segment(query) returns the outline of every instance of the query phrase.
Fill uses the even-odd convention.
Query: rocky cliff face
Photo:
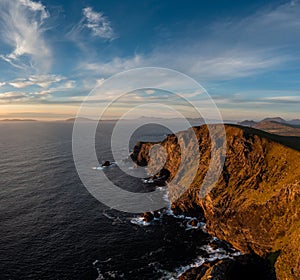
[[[276,138],[275,136],[255,129],[233,125],[225,125],[227,150],[224,166],[216,185],[203,199],[199,194],[203,181],[211,161],[216,159],[211,159],[211,143],[207,126],[193,128],[198,140],[199,151],[201,155],[196,175],[192,183],[173,204],[173,210],[191,214],[191,212],[201,215],[204,211],[207,231],[211,234],[230,243],[235,247],[245,253],[256,254],[266,259],[270,259],[275,265],[277,279],[300,279],[300,168],[300,152],[284,145],[284,138]],[[178,137],[170,134],[161,144],[167,153],[167,158],[164,166],[170,173],[169,181],[175,177],[179,169],[181,158],[185,156],[181,154],[178,138],[188,139],[192,129],[185,132],[181,132]],[[147,165],[149,161],[149,152],[154,143],[140,143],[135,147],[132,157],[139,165]],[[175,195],[178,190],[178,186],[170,186],[170,193]],[[186,145],[196,145],[187,141]]]

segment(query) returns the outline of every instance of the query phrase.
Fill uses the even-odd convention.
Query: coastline
[[[299,232],[297,213],[299,213],[299,197],[300,169],[298,165],[300,157],[300,153],[269,138],[265,137],[265,134],[256,130],[235,125],[226,125],[227,143],[227,157],[222,175],[216,186],[204,200],[198,197],[199,187],[203,178],[202,172],[206,170],[203,166],[207,166],[209,162],[206,158],[191,187],[176,201],[171,205],[174,210],[189,215],[189,212],[194,212],[194,206],[200,207],[204,213],[208,233],[228,242],[244,254],[249,255],[249,259],[259,259],[261,263],[266,262],[270,264],[263,267],[268,270],[269,279],[274,279],[275,269],[277,279],[298,279],[300,271],[297,259],[299,248],[299,242],[296,237]],[[171,174],[171,178],[175,176],[181,158],[174,146],[179,144],[174,141],[174,136],[168,136],[161,144],[169,154],[164,168],[168,169]],[[149,151],[154,143],[138,143],[131,157],[139,164],[146,165],[149,160]],[[200,138],[208,139],[207,126],[193,127]],[[209,144],[200,146],[202,155],[206,155],[209,151]],[[281,173],[275,172],[281,167]],[[252,169],[256,174],[251,175]]]

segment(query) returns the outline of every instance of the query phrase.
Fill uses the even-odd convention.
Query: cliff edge
[[[265,259],[269,259],[275,267],[277,279],[300,279],[300,160],[299,143],[299,138],[286,138],[270,134],[256,129],[234,125],[225,125],[226,139],[226,156],[221,175],[213,189],[203,198],[199,194],[204,179],[211,161],[211,150],[212,144],[210,140],[208,126],[204,126],[191,128],[197,137],[200,155],[198,169],[192,183],[177,200],[173,202],[172,208],[176,211],[195,215],[204,213],[207,231],[211,234],[230,243],[236,248],[247,254],[257,255]],[[175,177],[181,162],[182,155],[177,135],[188,140],[191,129],[175,135],[170,135],[160,143],[164,148],[167,154],[164,169],[170,172],[169,182]],[[154,143],[138,143],[131,156],[140,165],[146,166],[149,162],[149,152]],[[188,148],[196,143],[186,143]],[[176,193],[176,186],[170,193]]]

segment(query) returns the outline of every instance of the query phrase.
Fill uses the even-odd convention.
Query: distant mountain
[[[257,124],[258,123],[252,120],[245,120],[237,123],[239,125],[251,127]]]
[[[272,121],[264,120],[252,126],[254,128],[259,129],[265,131],[269,133],[275,134],[283,136],[295,136],[300,137],[300,128],[294,126],[286,122],[287,123]]]
[[[245,120],[237,123],[239,125],[250,127],[251,127],[265,131],[271,133],[284,136],[300,136],[300,119],[295,119],[288,121],[280,117],[267,117],[260,121],[249,120]]]
[[[263,118],[262,122],[264,121],[268,121],[282,123],[287,123],[287,121],[280,117],[268,117],[264,119]]]
[[[300,119],[294,119],[288,122],[288,123],[292,125],[300,126]]]
[[[0,120],[0,121],[7,122],[33,122],[38,120],[32,119],[2,119],[4,120]]]
[[[65,122],[75,122],[75,120],[80,121],[88,122],[95,121],[95,120],[87,118],[68,118],[70,119],[66,119]]]

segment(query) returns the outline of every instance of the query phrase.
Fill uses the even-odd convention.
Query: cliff
[[[300,152],[295,149],[299,146],[299,138],[286,138],[270,134],[256,129],[234,125],[225,125],[227,150],[224,166],[216,185],[204,198],[199,197],[201,186],[211,161],[211,144],[208,127],[204,125],[193,129],[197,137],[200,155],[199,164],[195,178],[189,188],[171,205],[175,211],[179,211],[189,214],[204,214],[206,221],[206,228],[209,233],[232,244],[236,248],[247,254],[257,255],[272,262],[275,267],[277,279],[300,279]],[[170,172],[169,181],[173,179],[178,171],[182,156],[177,137],[170,134],[161,144],[167,153],[164,168]],[[131,157],[140,165],[147,165],[149,161],[149,152],[154,143],[138,143]],[[180,133],[180,138],[188,139],[192,129]],[[178,187],[170,186],[170,194],[176,194]],[[196,143],[186,143],[188,148]]]

